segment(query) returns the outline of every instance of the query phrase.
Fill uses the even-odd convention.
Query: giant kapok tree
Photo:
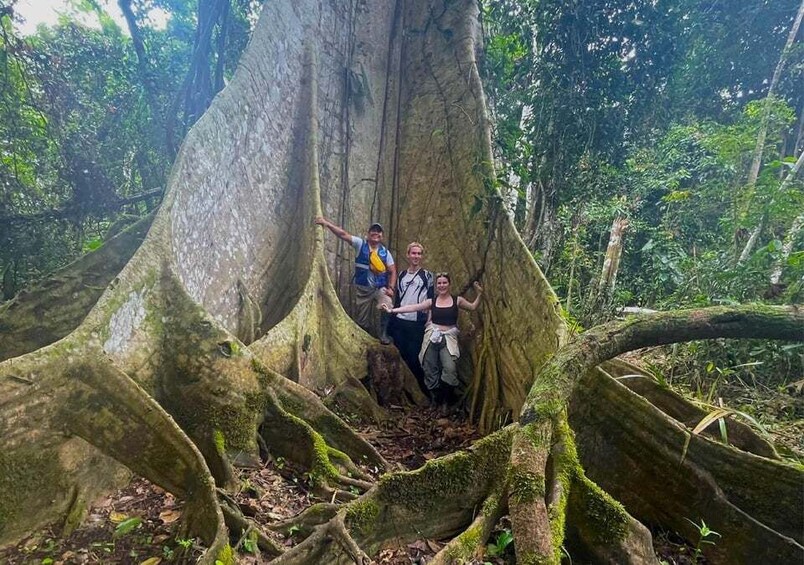
[[[656,563],[646,524],[657,524],[696,539],[690,520],[703,519],[723,537],[706,551],[711,562],[801,563],[803,553],[802,468],[780,460],[772,447],[735,422],[728,422],[729,446],[690,430],[703,415],[678,397],[644,379],[612,379],[637,369],[610,360],[623,351],[652,344],[720,336],[801,339],[804,316],[799,310],[752,307],[672,313],[570,336],[553,292],[524,247],[502,205],[493,177],[488,118],[478,72],[480,38],[477,3],[472,0],[269,1],[234,78],[188,135],[178,155],[161,210],[40,286],[5,305],[0,318],[0,450],[0,543],[12,542],[34,527],[59,518],[67,532],[81,522],[94,496],[127,480],[133,471],[186,500],[183,529],[205,543],[204,564],[235,560],[228,539],[253,526],[227,499],[235,467],[270,453],[296,462],[325,501],[293,519],[307,538],[287,551],[260,535],[261,548],[278,563],[367,562],[389,540],[452,538],[435,559],[439,563],[468,561],[479,554],[500,515],[511,515],[518,563],[555,563],[566,550],[576,562]],[[396,251],[412,238],[426,243],[430,265],[448,269],[456,281],[482,280],[488,292],[477,317],[462,320],[467,409],[485,437],[470,448],[430,462],[414,472],[395,472],[346,422],[387,417],[378,402],[418,401],[415,384],[394,353],[358,328],[348,317],[350,254],[311,221],[322,212],[356,232],[375,218],[384,222]],[[374,480],[365,468],[387,471]]]

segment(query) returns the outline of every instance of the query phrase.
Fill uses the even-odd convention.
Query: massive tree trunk
[[[626,512],[683,530],[682,516],[697,509],[676,501],[664,515],[660,488],[643,489],[625,509],[592,480],[616,493],[622,474],[609,472],[584,440],[612,425],[584,415],[585,405],[606,398],[663,433],[633,435],[633,441],[658,456],[678,453],[683,424],[660,414],[646,393],[585,399],[578,375],[545,363],[568,337],[557,300],[513,227],[494,184],[487,114],[476,63],[479,35],[477,5],[474,1],[269,2],[234,78],[190,132],[179,153],[162,206],[134,255],[119,269],[144,228],[135,226],[99,252],[118,256],[118,262],[92,254],[63,273],[71,291],[24,294],[0,313],[3,328],[20,312],[30,319],[12,330],[27,341],[0,340],[4,361],[0,366],[0,544],[13,540],[32,528],[61,516],[66,531],[78,524],[95,495],[122,482],[131,470],[187,500],[184,528],[207,545],[202,563],[233,560],[227,537],[248,521],[219,494],[231,486],[234,465],[252,463],[260,454],[258,443],[304,468],[314,488],[328,500],[357,499],[347,503],[314,507],[297,519],[309,535],[303,543],[277,557],[277,563],[327,563],[344,554],[360,563],[392,538],[455,537],[436,559],[445,563],[478,555],[499,516],[511,508],[520,563],[555,560],[566,531],[570,545],[600,560],[655,562],[646,529]],[[358,233],[373,220],[385,222],[397,253],[413,238],[426,244],[431,267],[448,270],[459,284],[482,278],[488,292],[474,320],[461,319],[464,375],[471,418],[489,435],[470,449],[427,464],[413,473],[387,473],[375,484],[355,463],[388,466],[341,418],[387,418],[360,381],[393,380],[389,400],[417,399],[416,385],[391,348],[381,346],[350,320],[350,254],[311,221],[323,212]],[[763,532],[768,551],[785,557],[801,550],[801,509],[768,508],[768,497],[786,496],[802,471],[766,457],[749,456],[697,436],[688,446],[689,465],[674,470],[680,481],[708,489],[696,499],[729,508],[733,519],[720,531]],[[719,457],[734,457],[746,472],[787,478],[771,491],[754,489],[736,474],[716,473]],[[712,558],[745,560],[756,546],[723,542]],[[581,359],[584,373],[624,348],[620,345]],[[800,324],[799,313],[767,310],[749,321],[786,319]],[[610,439],[623,452],[631,430]],[[59,309],[55,319],[42,315],[49,302]],[[506,425],[524,409],[524,426]],[[571,420],[564,408],[577,388]]]

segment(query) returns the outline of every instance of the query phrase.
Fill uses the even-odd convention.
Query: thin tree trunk
[[[618,215],[613,221],[610,232],[609,240],[601,274],[598,284],[598,297],[607,304],[610,302],[614,287],[621,257],[623,249],[623,235],[629,224],[628,220]]]
[[[226,40],[228,33],[230,8],[230,0],[224,0],[223,4],[220,29],[218,34],[217,55],[214,83],[214,90],[213,95],[222,90],[224,86],[224,79],[225,63],[226,59],[225,54]]]
[[[753,158],[747,181],[747,186],[752,187],[756,184],[763,155],[765,140],[767,136],[768,124],[770,109],[770,102],[775,90],[797,34],[804,16],[804,0],[802,0],[786,42],[782,50],[780,57],[773,74],[765,101],[763,119],[758,136]]]
[[[763,115],[751,164],[746,184],[747,192],[752,192],[758,178],[768,129],[772,97],[794,42],[804,16],[804,0],[802,1],[773,74],[764,103]],[[738,265],[743,263],[751,254],[764,226],[764,214],[763,218],[753,230],[737,260]]]
[[[572,252],[570,270],[566,296],[565,307],[566,312],[569,314],[571,310],[571,301],[575,269],[579,247],[579,234],[581,219],[584,211],[580,212],[573,223],[573,233]]]
[[[804,151],[804,101],[802,101],[802,105],[799,111],[799,120],[793,154],[797,154]]]
[[[770,279],[771,284],[776,285],[780,282],[784,265],[791,255],[794,243],[799,233],[804,225],[804,211],[796,217],[787,233],[782,247],[782,251],[779,257],[775,262],[772,269]],[[804,151],[802,151],[793,167],[788,174],[781,186],[779,192],[782,193],[797,174],[804,163]]]
[[[767,214],[766,213],[761,216],[759,221],[752,231],[750,236],[743,249],[738,260],[740,264],[746,261],[755,247],[761,233],[764,229],[767,218]]]
[[[770,279],[771,284],[776,285],[780,283],[782,273],[784,265],[790,257],[794,243],[798,235],[804,226],[804,212],[802,212],[794,221],[787,233],[785,238],[780,256],[775,263],[773,267]]]
[[[739,263],[745,262],[748,258],[753,250],[767,220],[768,214],[766,211],[762,216],[759,222],[752,232],[739,258]],[[799,156],[796,162],[780,186],[778,190],[771,199],[772,203],[776,195],[784,192],[789,184],[795,177],[800,169],[804,160],[804,151]],[[773,268],[775,273],[776,267]]]
[[[132,41],[137,57],[139,73],[148,104],[154,120],[160,119],[160,115],[158,111],[159,105],[157,104],[155,91],[153,83],[147,54],[145,48],[144,41],[131,5],[131,0],[118,0],[118,4],[124,16]]]

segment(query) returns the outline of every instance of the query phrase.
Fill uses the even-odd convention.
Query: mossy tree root
[[[326,406],[318,396],[308,389],[280,375],[253,358],[252,365],[257,372],[261,384],[264,390],[270,390],[272,397],[270,401],[279,409],[292,414],[305,422],[321,436],[328,446],[347,454],[351,460],[379,471],[387,470],[390,466],[373,446],[357,434],[353,428]]]
[[[554,545],[572,547],[574,558],[587,558],[595,562],[607,562],[638,565],[659,564],[653,550],[652,537],[648,529],[629,514],[622,504],[589,479],[579,461],[575,438],[566,418],[566,414],[562,414],[560,424],[556,426],[556,442],[552,445],[548,477],[549,484],[546,495],[551,522],[551,533]]]
[[[800,504],[801,486],[804,481],[804,472],[800,466],[751,454],[703,436],[691,434],[690,428],[669,416],[622,384],[594,370],[583,379],[572,400],[570,412],[571,423],[576,431],[580,460],[590,477],[626,506],[633,515],[646,524],[656,524],[682,535],[692,543],[697,543],[699,532],[689,521],[703,522],[722,535],[715,545],[703,548],[707,559],[714,563],[757,562],[797,562],[804,556],[804,513]]]
[[[478,513],[470,525],[461,533],[448,542],[434,557],[429,563],[433,565],[449,565],[453,563],[471,562],[475,560],[481,560],[486,551],[486,544],[494,528],[507,509],[507,481],[500,483],[482,504]]]
[[[565,534],[566,546],[573,548],[573,559],[598,563],[613,563],[640,565],[659,564],[653,548],[651,533],[645,526],[625,511],[623,505],[604,491],[595,483],[588,479],[583,471],[579,470],[573,480],[567,503],[567,526]]]
[[[351,535],[344,524],[345,511],[339,511],[329,520],[319,525],[315,526],[309,536],[300,543],[271,562],[275,565],[305,565],[311,563],[320,563],[343,562],[345,557],[358,565],[369,565],[372,561]]]
[[[260,429],[260,434],[272,455],[292,461],[302,466],[312,488],[319,496],[350,500],[356,497],[352,490],[365,491],[371,487],[370,477],[356,466],[348,455],[328,445],[323,437],[307,422],[284,408],[274,393],[269,390],[266,394],[266,402],[264,419]]]
[[[575,341],[562,348],[540,372],[529,393],[520,418],[521,427],[515,433],[512,456],[512,494],[516,491],[518,474],[530,477],[539,485],[547,481],[548,459],[560,456],[555,446],[563,446],[567,457],[567,441],[554,441],[565,422],[564,409],[572,392],[580,380],[597,365],[627,351],[647,346],[718,337],[762,337],[774,339],[801,340],[804,312],[796,308],[781,308],[756,306],[733,308],[714,308],[666,313],[602,326],[581,334]],[[563,534],[555,525],[555,516],[549,518],[543,491],[535,500],[512,501],[511,512],[517,544],[517,557],[525,562],[557,563]],[[707,485],[716,499],[721,498],[728,504],[728,497],[721,496],[717,482],[713,480]],[[761,509],[761,501],[749,495],[742,500],[756,509]],[[783,554],[787,551],[783,542],[777,549]],[[707,464],[719,465],[713,457]],[[736,507],[731,514],[736,518],[739,511]],[[568,454],[572,460],[577,461],[577,455]],[[687,444],[694,444],[687,433]],[[704,440],[695,437],[694,445]],[[733,560],[739,553],[728,556]]]
[[[445,563],[463,554],[477,554],[505,508],[505,485],[513,427],[508,427],[484,438],[467,450],[432,460],[416,471],[390,473],[382,476],[375,486],[355,500],[339,506],[318,504],[297,517],[275,526],[280,531],[297,524],[307,536],[300,544],[287,551],[274,562],[280,564],[333,563],[345,557],[357,563],[365,563],[366,555],[375,554],[389,542],[409,542],[423,537],[440,539],[461,534],[438,559]]]
[[[270,530],[288,535],[294,532],[300,539],[304,539],[312,533],[315,527],[332,519],[342,506],[341,504],[329,503],[317,503],[306,509],[295,517],[285,520],[270,524],[266,527]]]
[[[189,537],[198,537],[209,547],[200,562],[211,563],[228,545],[228,538],[214,492],[214,481],[200,452],[169,415],[139,386],[98,351],[86,345],[79,348],[70,339],[0,365],[0,404],[10,417],[0,419],[0,483],[0,536],[14,536],[16,531],[7,527],[10,521],[37,526],[64,511],[68,511],[65,527],[74,527],[83,513],[82,504],[115,484],[110,478],[117,473],[117,480],[128,478],[120,463],[186,501],[182,529]],[[64,494],[73,492],[70,509],[61,506]],[[27,509],[24,517],[13,514],[11,505]],[[41,451],[48,459],[31,459],[29,453]],[[18,483],[27,474],[27,484]],[[20,378],[28,384],[17,384]]]
[[[516,541],[517,556],[527,562],[549,562],[554,557],[558,558],[551,535],[540,535],[551,530],[545,493],[547,461],[550,449],[541,449],[545,445],[549,446],[552,439],[552,429],[550,425],[537,426],[531,422],[524,428],[516,430],[512,444],[510,492],[510,511],[513,535]],[[560,543],[555,543],[556,547],[560,547]]]
[[[258,548],[269,557],[275,557],[283,554],[285,550],[271,538],[267,536],[260,525],[246,517],[242,512],[236,503],[225,491],[218,489],[221,510],[227,527],[229,531],[230,536],[240,537],[242,539],[247,536],[253,535],[256,541]],[[239,548],[235,546],[235,551]]]

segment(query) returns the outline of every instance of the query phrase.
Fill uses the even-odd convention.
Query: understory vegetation
[[[140,217],[150,214],[161,201],[171,163],[187,129],[197,120],[234,71],[255,22],[261,4],[258,0],[212,1],[132,0],[110,3],[67,0],[55,26],[40,25],[34,32],[23,36],[17,24],[37,12],[18,14],[16,0],[0,5],[0,259],[2,298],[6,299],[98,246]]]
[[[623,308],[656,310],[742,303],[797,304],[804,300],[804,181],[800,171],[804,140],[804,46],[799,22],[800,3],[793,0],[749,7],[739,2],[635,2],[614,0],[590,3],[489,0],[483,14],[486,33],[485,80],[495,118],[494,146],[501,185],[522,236],[560,297],[569,318],[581,329],[621,314]],[[775,391],[804,377],[804,350],[800,344],[718,342],[676,346],[658,351],[650,360],[659,372],[671,375],[710,401],[718,397],[712,391],[725,384],[745,383]]]

